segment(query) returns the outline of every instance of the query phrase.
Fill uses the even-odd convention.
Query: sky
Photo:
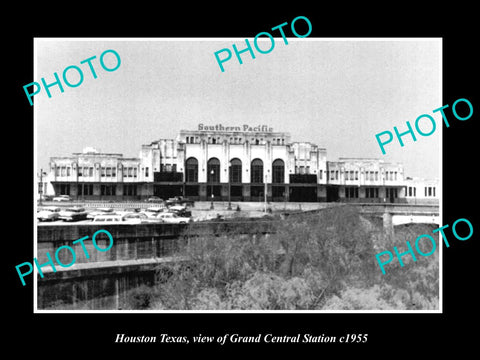
[[[442,115],[432,112],[443,105],[441,96],[442,44],[440,38],[376,39],[354,39],[288,38],[288,46],[281,37],[275,39],[275,46],[269,54],[261,54],[254,49],[255,59],[247,52],[242,54],[243,65],[234,56],[223,64],[226,72],[221,72],[214,55],[216,51],[236,45],[240,50],[246,47],[245,38],[165,39],[97,39],[35,38],[34,82],[53,83],[55,71],[61,79],[64,68],[74,64],[83,70],[84,80],[78,87],[68,87],[62,81],[64,93],[56,85],[50,88],[52,97],[48,98],[44,88],[34,98],[34,113],[36,129],[37,168],[48,169],[49,157],[70,155],[89,146],[108,153],[121,153],[127,157],[138,157],[142,145],[163,138],[175,138],[181,129],[197,129],[199,124],[228,126],[267,125],[277,131],[290,132],[292,141],[312,142],[327,150],[327,160],[334,161],[341,157],[364,157],[404,163],[406,177],[440,178]],[[406,146],[401,147],[396,139],[385,147],[386,155],[382,154],[374,135],[397,126],[400,132],[407,131],[406,120],[414,127],[415,121],[421,114],[429,114],[436,120],[437,130],[429,137],[418,136],[415,143],[409,135],[403,137]],[[107,72],[100,66],[100,54],[109,49],[115,50],[122,60],[118,70]],[[79,62],[96,55],[92,62],[97,76],[95,80],[88,66]],[[106,67],[114,67],[117,59],[110,53],[104,56]],[[75,84],[79,79],[75,70],[68,70],[68,80]],[[261,49],[269,49],[270,39],[258,41]],[[425,133],[432,128],[426,120],[419,125]]]

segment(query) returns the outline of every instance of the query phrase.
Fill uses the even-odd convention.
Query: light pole
[[[211,175],[210,181],[211,183],[211,202],[210,209],[213,210],[214,208],[213,201],[214,197],[213,190],[213,179],[214,171],[212,168],[210,173]]]
[[[44,174],[47,175],[47,173],[44,173],[42,168],[41,170],[40,168],[40,180],[39,197],[39,203],[40,207],[42,205],[43,189],[43,176]]]
[[[267,174],[265,174],[264,187],[264,211],[266,214],[267,210]]]
[[[228,200],[228,205],[227,210],[232,210],[231,205],[231,168],[232,164],[230,160],[229,164],[228,179]]]

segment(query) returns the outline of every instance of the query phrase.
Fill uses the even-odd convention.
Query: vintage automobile
[[[163,199],[159,198],[161,197],[156,196],[152,196],[150,197],[145,201],[150,202],[155,202],[153,203],[159,202],[159,203],[163,202]]]
[[[97,208],[97,209],[88,213],[87,218],[90,219],[94,219],[96,216],[110,214],[115,214],[113,208]]]
[[[141,223],[141,219],[137,218],[127,218],[124,214],[124,216],[116,214],[105,214],[101,215],[97,215],[93,220],[92,223],[95,224],[112,224],[116,223],[127,224],[139,224]]]
[[[38,221],[54,221],[59,219],[61,208],[59,207],[52,206],[49,206],[41,208],[39,212],[37,212],[37,217]]]
[[[143,211],[141,213],[145,214],[147,217],[152,218],[156,218],[158,214],[164,212],[164,210],[167,208],[163,207],[160,207],[156,206],[154,207],[150,207]]]
[[[59,212],[59,219],[66,221],[78,221],[87,219],[87,213],[83,207],[71,207],[66,209]]]
[[[149,217],[144,213],[128,213],[130,214],[126,214],[122,217],[126,220],[133,219],[140,219],[140,223],[160,223],[164,222],[162,220],[155,217]]]
[[[181,217],[174,213],[168,212],[158,213],[157,218],[160,219],[165,223],[182,224],[186,224],[193,221],[191,218],[185,217]]]
[[[53,200],[55,202],[67,202],[71,201],[71,199],[69,195],[58,195],[60,196],[53,197],[52,201]]]
[[[172,212],[176,214],[181,217],[191,217],[192,215],[192,213],[189,209],[188,211],[184,205],[173,205],[175,206],[170,206],[168,209],[169,212]]]
[[[176,196],[172,198],[169,198],[166,202],[167,205],[179,205],[192,206],[194,205],[194,201],[186,198],[182,196]]]

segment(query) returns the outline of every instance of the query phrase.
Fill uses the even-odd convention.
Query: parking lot
[[[181,204],[174,202],[167,203],[163,201],[153,202],[142,201],[133,202],[79,201],[71,200],[69,201],[42,201],[42,204],[37,205],[37,210],[52,207],[57,208],[58,212],[71,208],[78,208],[83,209],[88,218],[69,221],[65,221],[54,215],[54,219],[47,219],[47,221],[39,221],[38,225],[48,224],[53,225],[59,224],[63,225],[68,224],[89,224],[94,223],[95,216],[107,215],[111,218],[111,222],[132,223],[139,223],[139,221],[121,221],[121,217],[137,217],[133,214],[146,214],[148,221],[144,218],[146,222],[168,222],[159,220],[159,215],[170,212],[185,216],[185,212],[178,211],[179,207],[184,208],[189,219],[187,222],[207,221],[215,219],[226,219],[236,217],[242,217],[257,218],[266,216],[265,208],[268,213],[275,213],[287,211],[312,210],[325,207],[326,203],[287,203],[277,202],[273,203],[251,202],[232,202],[229,209],[228,202],[212,202],[203,201]],[[157,211],[149,211],[155,209]]]

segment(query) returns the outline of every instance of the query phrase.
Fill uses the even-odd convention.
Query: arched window
[[[208,160],[207,165],[207,170],[208,182],[220,182],[220,161],[216,158],[212,158]]]
[[[186,182],[198,182],[198,160],[195,158],[188,158],[186,162]]]
[[[254,159],[251,164],[251,183],[263,183],[263,161],[259,159]]]
[[[242,161],[237,158],[230,160],[230,164],[229,181],[232,183],[241,183],[242,181]]]
[[[285,168],[284,161],[280,159],[276,159],[272,164],[272,183],[284,183],[284,172]]]

